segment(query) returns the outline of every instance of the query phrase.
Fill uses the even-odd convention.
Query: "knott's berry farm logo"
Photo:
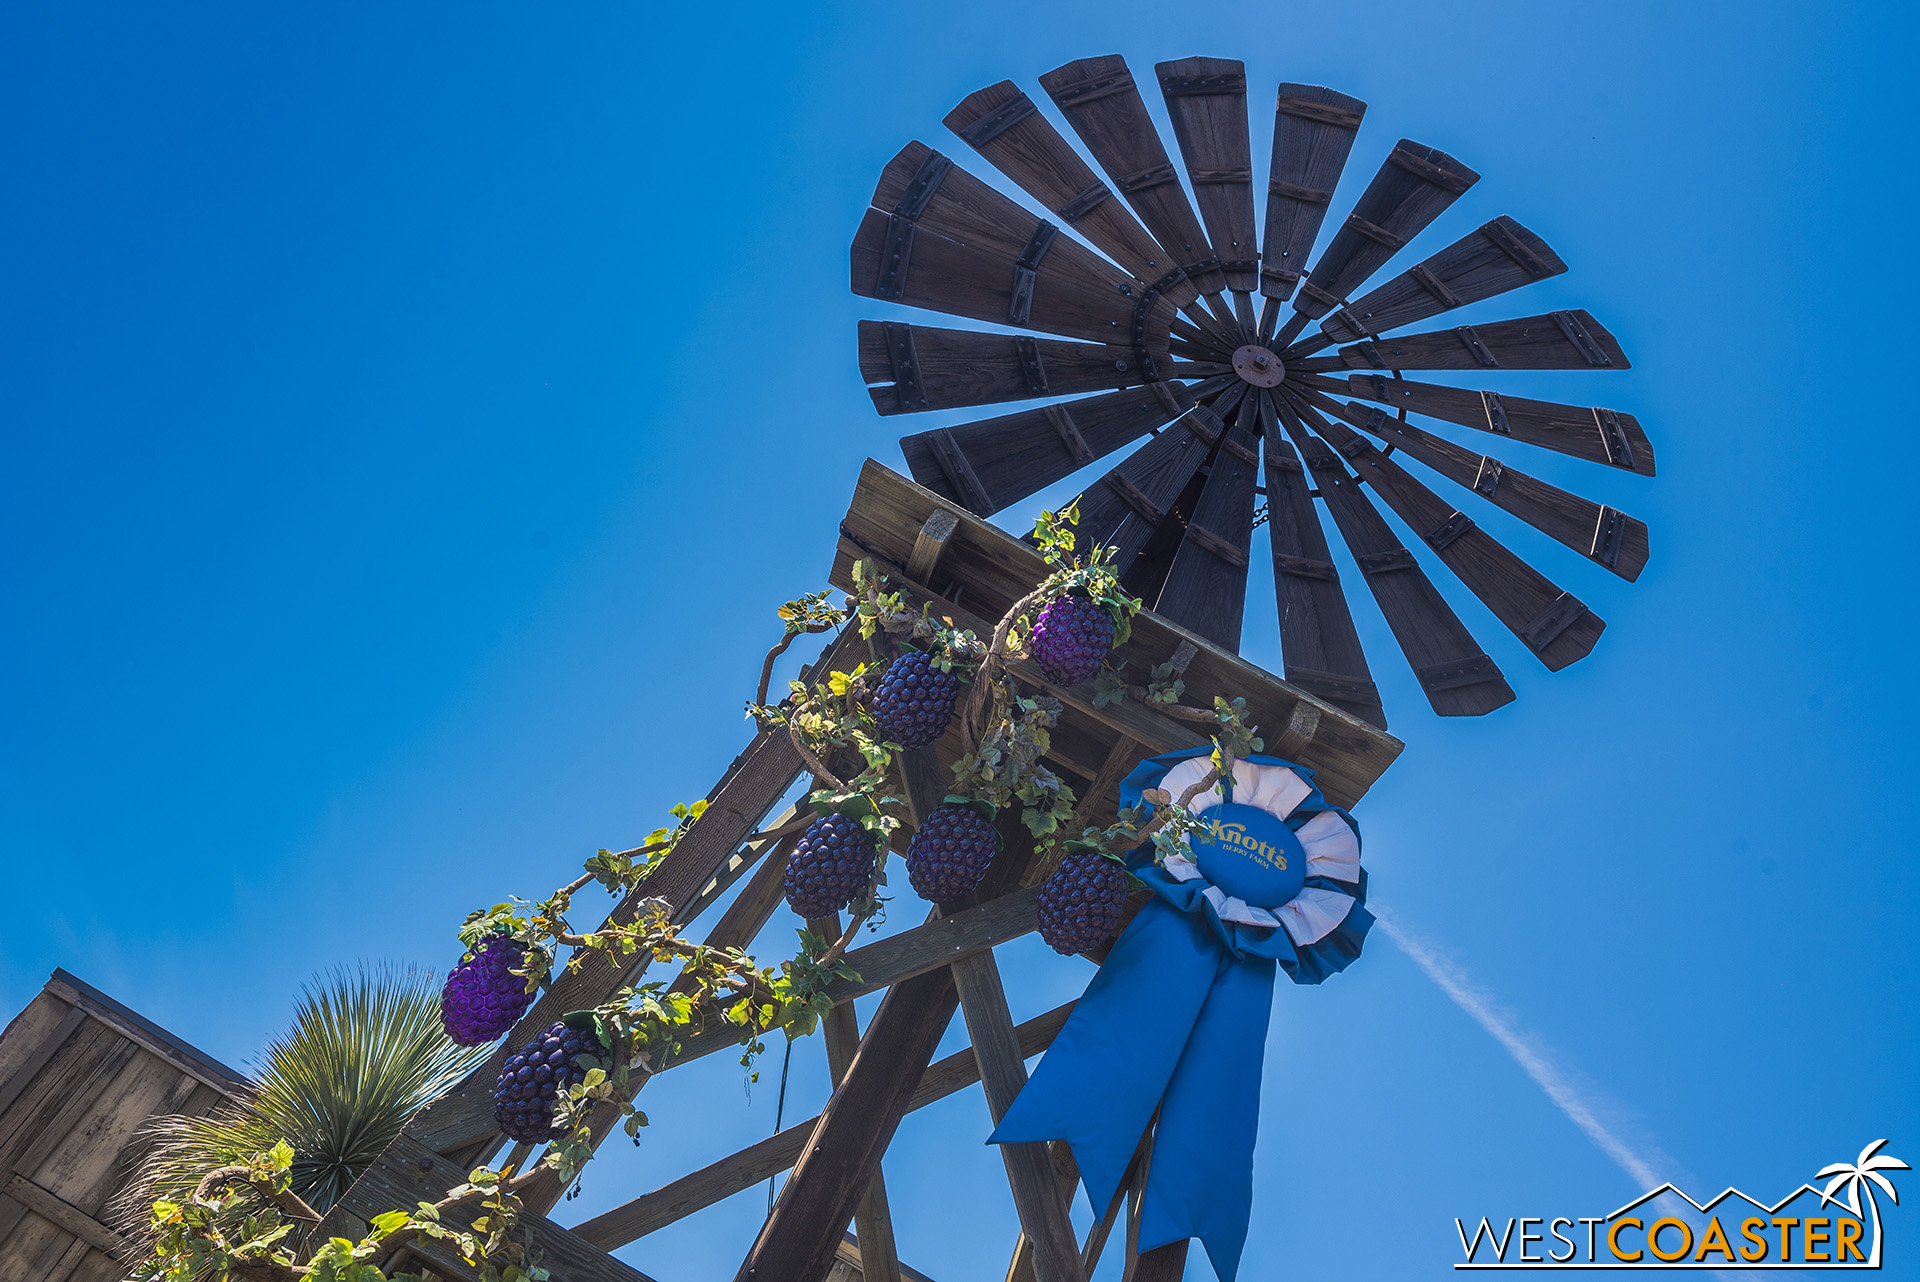
[[[1829,1165],[1814,1177],[1828,1182],[1823,1189],[1808,1183],[1770,1205],[1732,1187],[1703,1204],[1668,1182],[1602,1217],[1512,1218],[1500,1230],[1485,1216],[1471,1233],[1463,1220],[1455,1220],[1466,1259],[1454,1269],[1540,1268],[1558,1266],[1581,1269],[1880,1269],[1882,1265],[1882,1223],[1878,1195],[1897,1205],[1897,1191],[1883,1172],[1911,1169],[1907,1163],[1878,1152],[1888,1142],[1882,1138],[1864,1149],[1855,1162]]]
[[[1215,818],[1211,823],[1209,836],[1216,846],[1233,849],[1262,865],[1284,871],[1288,868],[1287,857],[1281,849],[1248,833],[1245,824],[1240,822],[1224,823]]]

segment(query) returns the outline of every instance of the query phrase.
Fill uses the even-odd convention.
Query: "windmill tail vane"
[[[1649,555],[1645,523],[1521,471],[1512,442],[1651,477],[1654,451],[1635,416],[1619,409],[1563,404],[1409,377],[1431,372],[1493,382],[1503,370],[1626,371],[1630,362],[1614,337],[1590,312],[1571,308],[1476,325],[1432,325],[1445,314],[1567,271],[1542,238],[1504,214],[1376,284],[1372,280],[1481,177],[1448,153],[1405,139],[1395,141],[1343,219],[1327,226],[1367,105],[1332,88],[1278,85],[1260,222],[1244,63],[1197,56],[1154,66],[1180,160],[1175,166],[1125,60],[1110,56],[1073,61],[1038,78],[1045,96],[1101,172],[1097,173],[1034,99],[1008,80],[971,94],[944,121],[963,144],[1034,203],[1027,208],[931,145],[912,141],[886,165],[851,247],[853,292],[995,328],[955,328],[884,319],[859,323],[859,362],[876,410],[885,416],[1045,400],[1043,404],[902,437],[901,450],[916,481],[982,517],[1000,511],[1101,460],[1110,464],[1079,496],[1082,538],[1116,548],[1123,583],[1153,610],[1230,650],[1239,649],[1254,527],[1268,524],[1286,680],[1380,729],[1387,721],[1321,514],[1324,508],[1436,714],[1482,715],[1514,699],[1505,675],[1427,576],[1436,558],[1550,671],[1584,658],[1606,625],[1587,605],[1476,522],[1478,504],[1498,508],[1622,579],[1637,579]],[[1439,493],[1395,457],[1402,453],[1451,485]],[[1426,547],[1419,558],[1381,512],[1383,506]],[[1502,437],[1500,458],[1476,446]]]

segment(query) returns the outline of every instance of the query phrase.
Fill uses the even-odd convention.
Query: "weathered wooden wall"
[[[7,1282],[107,1282],[124,1277],[137,1254],[127,1239],[104,1222],[108,1205],[120,1189],[140,1148],[139,1129],[152,1117],[171,1114],[203,1115],[246,1092],[241,1076],[63,970],[56,970],[43,990],[0,1036],[0,1280]]]

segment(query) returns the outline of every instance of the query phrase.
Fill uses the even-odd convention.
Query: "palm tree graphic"
[[[1909,1164],[1887,1155],[1875,1155],[1888,1141],[1884,1138],[1864,1147],[1854,1164],[1838,1163],[1827,1166],[1817,1173],[1816,1179],[1832,1177],[1821,1195],[1822,1205],[1843,1201],[1855,1217],[1861,1216],[1861,1192],[1865,1191],[1873,1228],[1873,1245],[1870,1259],[1864,1267],[1879,1268],[1881,1253],[1881,1222],[1873,1186],[1877,1184],[1897,1206],[1898,1196],[1892,1182],[1879,1172],[1890,1170],[1911,1170]],[[1844,1187],[1844,1199],[1835,1194]]]

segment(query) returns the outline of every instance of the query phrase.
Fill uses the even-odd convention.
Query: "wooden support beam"
[[[130,1241],[91,1215],[16,1172],[6,1182],[0,1193],[81,1240],[127,1263],[137,1262],[143,1253]]]
[[[899,983],[888,992],[871,1021],[845,1080],[822,1112],[817,1130],[738,1271],[736,1282],[820,1278],[831,1267],[842,1226],[847,1222],[911,1101],[914,1089],[959,1001],[950,970],[942,967]],[[982,881],[981,900],[990,900],[1016,887],[1035,856],[1031,839],[1016,818],[1001,817],[1005,845]]]
[[[902,1282],[882,1169],[877,1167],[865,1195],[855,1210],[856,1239],[864,1282]],[[837,1091],[857,1053],[860,1040],[857,1019],[851,1004],[837,1005],[821,1018],[821,1028],[833,1084]],[[808,923],[808,929],[827,939],[837,939],[842,930],[838,913]]]
[[[574,1233],[608,1251],[617,1248],[789,1169],[799,1158],[820,1122],[816,1115],[688,1175],[576,1226]],[[933,1064],[923,1074],[906,1110],[912,1112],[950,1096],[980,1081],[977,1057],[970,1046]],[[1039,1053],[1049,1045],[1072,1011],[1072,1002],[1020,1024],[1015,1030],[1023,1059]]]
[[[930,582],[959,524],[959,516],[949,509],[939,508],[929,515],[919,530],[907,562],[908,576],[918,581]]]

